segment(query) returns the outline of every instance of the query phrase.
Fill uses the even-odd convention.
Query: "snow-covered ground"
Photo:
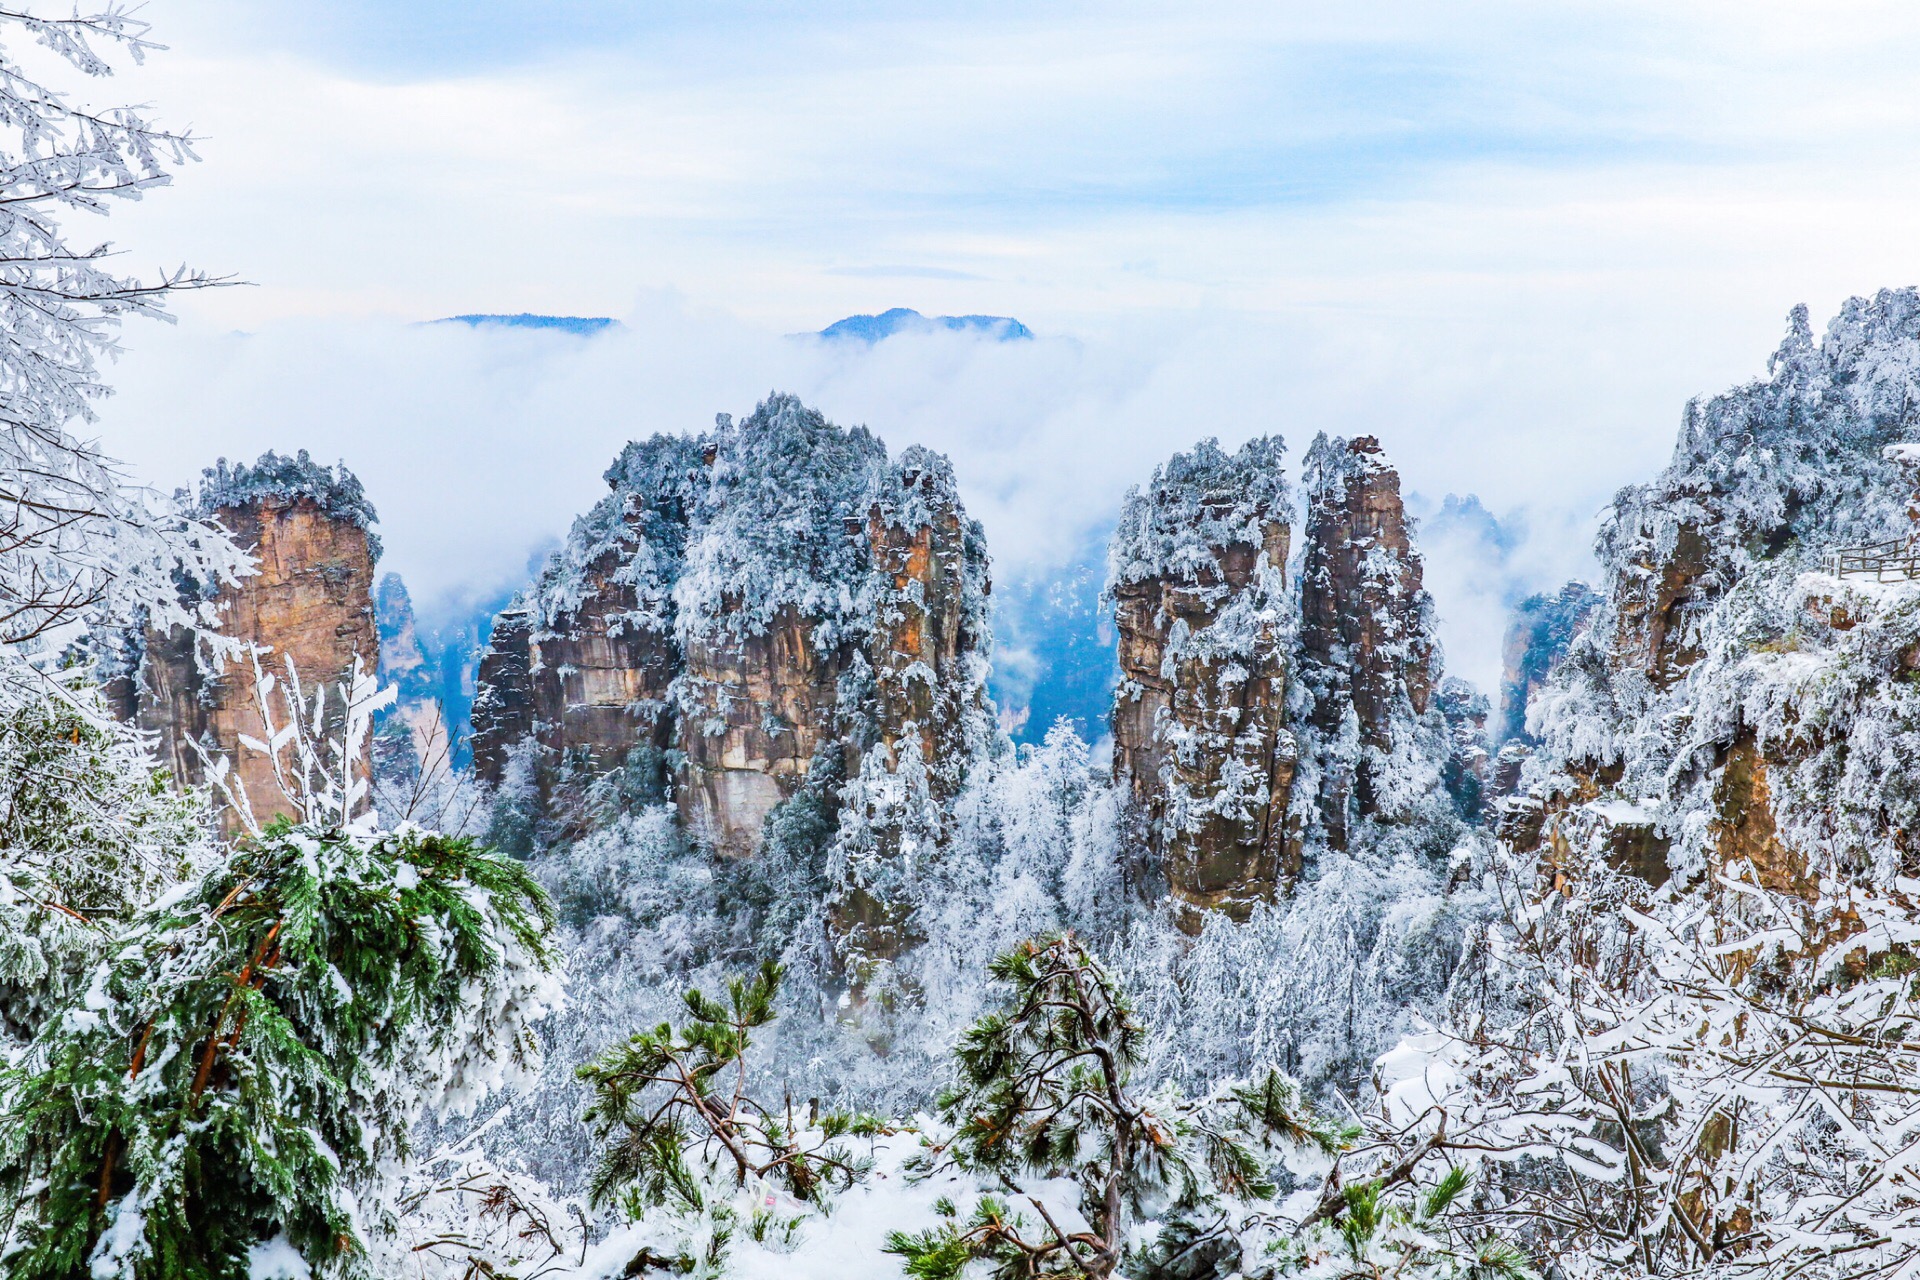
[[[892,1280],[903,1275],[902,1259],[883,1251],[890,1232],[924,1232],[946,1221],[934,1206],[945,1197],[965,1215],[981,1191],[974,1177],[947,1170],[917,1177],[906,1165],[924,1148],[921,1132],[905,1131],[856,1146],[872,1154],[875,1167],[863,1183],[835,1197],[827,1214],[811,1212],[777,1190],[755,1182],[728,1202],[738,1220],[723,1274],[730,1280]],[[554,1280],[615,1280],[643,1247],[661,1254],[674,1254],[693,1245],[697,1254],[711,1230],[689,1218],[656,1211],[641,1222],[615,1228],[585,1250],[584,1264],[543,1273]],[[1070,1230],[1084,1225],[1075,1206],[1078,1192],[1062,1178],[1028,1188],[1042,1198],[1051,1213]],[[771,1215],[775,1225],[757,1240],[747,1227],[757,1213]],[[800,1225],[789,1233],[781,1229],[797,1218]],[[916,1123],[924,1129],[933,1123],[923,1116]]]

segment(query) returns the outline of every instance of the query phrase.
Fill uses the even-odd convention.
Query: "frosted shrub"
[[[249,1256],[262,1249],[291,1249],[320,1275],[380,1277],[380,1254],[395,1227],[387,1173],[424,1108],[463,1109],[539,1061],[528,1024],[556,1001],[545,898],[522,870],[463,841],[414,831],[368,837],[279,823],[223,864],[172,891],[122,926],[83,986],[0,1081],[0,1185],[16,1206],[0,1246],[11,1277],[66,1280],[83,1266],[94,1276],[152,1280],[245,1273]]]
[[[105,950],[114,931],[144,903],[209,863],[217,854],[203,796],[179,795],[149,759],[134,732],[107,718],[95,692],[80,684],[48,682],[44,696],[7,698],[0,692],[0,1061],[23,1045],[49,1013],[71,995],[80,975]]]

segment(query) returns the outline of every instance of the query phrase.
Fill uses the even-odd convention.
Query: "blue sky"
[[[890,440],[948,448],[1004,567],[1042,570],[1072,548],[1160,458],[1204,435],[1377,433],[1422,493],[1478,492],[1495,512],[1528,511],[1524,572],[1543,587],[1582,566],[1593,513],[1612,491],[1664,462],[1685,400],[1760,374],[1795,302],[1826,316],[1849,294],[1920,281],[1920,14],[1903,5],[1716,3],[620,4],[602,0],[152,0],[143,12],[173,49],[110,86],[203,133],[202,162],[110,226],[136,264],[189,261],[252,283],[188,302],[175,329],[133,329],[102,435],[157,484],[182,483],[212,456],[305,446],[356,465],[382,509],[392,558],[424,598],[521,574],[527,551],[594,499],[603,462],[632,434],[696,428],[780,384]],[[780,335],[891,307],[1018,316],[1041,336],[1024,354],[900,338],[867,355],[796,354]],[[589,350],[485,332],[427,333],[406,326],[434,315],[519,311],[620,316],[628,327]],[[1500,625],[1485,609],[1487,569],[1461,553],[1434,570],[1452,647],[1483,676]]]
[[[287,26],[259,25],[255,39],[288,35],[341,70],[392,82],[462,75],[556,74],[571,61],[668,94],[725,87],[768,115],[820,104],[855,137],[899,141],[885,121],[912,122],[911,136],[936,117],[941,146],[904,146],[885,169],[840,176],[890,195],[908,217],[998,210],[1012,217],[1131,208],[1200,210],[1333,201],[1393,190],[1458,164],[1496,162],[1545,167],[1641,159],[1693,163],[1739,142],[1673,118],[1713,86],[1680,78],[1656,46],[1700,40],[1702,34],[1643,10],[1640,23],[1570,6],[1551,22],[1484,5],[1471,11],[1503,29],[1493,40],[1482,21],[1406,18],[1356,8],[1350,21],[1289,18],[1285,6],[1155,8],[1123,5],[639,5],[564,1],[550,5],[361,4],[289,7]]]
[[[1624,279],[1624,274],[1772,265],[1774,314],[1783,298],[1833,299],[1875,277],[1799,243],[1850,198],[1896,210],[1908,193],[1903,161],[1920,139],[1912,77],[1916,20],[1894,5],[1638,4],[1307,4],[1070,5],[443,3],[158,0],[148,9],[176,50],[136,78],[166,112],[207,134],[206,161],[131,239],[236,270],[262,287],[224,312],[240,319],[331,311],[619,309],[639,290],[666,287],[781,324],[908,301],[943,309],[1012,310],[1079,327],[1134,309],[1299,307],[1330,291],[1364,306],[1406,306],[1405,274]],[[941,280],[957,287],[902,298],[849,280]],[[1727,205],[1772,226],[1716,227]]]

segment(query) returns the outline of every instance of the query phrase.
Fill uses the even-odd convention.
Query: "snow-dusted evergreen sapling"
[[[887,1247],[904,1258],[909,1274],[927,1280],[953,1280],[974,1260],[986,1261],[1002,1276],[1112,1276],[1129,1257],[1150,1267],[1171,1253],[1240,1252],[1235,1237],[1246,1207],[1273,1197],[1272,1156],[1281,1147],[1309,1147],[1330,1155],[1347,1140],[1347,1130],[1316,1120],[1287,1079],[1270,1071],[1252,1086],[1224,1088],[1192,1101],[1169,1089],[1147,1094],[1132,1079],[1146,1037],[1115,977],[1069,933],[1024,943],[994,960],[991,974],[1010,989],[1001,1008],[973,1024],[956,1050],[957,1081],[940,1099],[941,1114],[953,1135],[928,1155],[931,1167],[954,1166],[998,1179],[1009,1189],[1008,1199],[983,1195],[967,1217],[932,1231],[894,1234]],[[1077,1204],[1050,1204],[1040,1184],[1056,1176],[1072,1179]],[[1135,1243],[1133,1232],[1156,1223],[1160,1239]]]
[[[1450,1219],[1472,1181],[1465,1167],[1452,1166],[1429,1187],[1421,1188],[1374,1179],[1338,1186],[1323,1204],[1326,1215],[1282,1238],[1267,1251],[1272,1261],[1256,1275],[1287,1275],[1329,1280],[1384,1276],[1446,1280],[1538,1280],[1538,1273],[1523,1250],[1496,1234],[1465,1236]]]
[[[519,866],[464,841],[416,831],[374,836],[278,823],[212,870],[166,895],[121,930],[83,988],[0,1081],[0,1189],[8,1206],[0,1253],[13,1280],[155,1280],[246,1276],[250,1257],[295,1253],[316,1276],[393,1276],[389,1164],[405,1152],[410,1125],[425,1107],[464,1108],[538,1055],[527,1024],[557,998],[547,937],[551,916],[544,896]]]
[[[732,1201],[745,1190],[758,1193],[747,1228],[760,1234],[775,1226],[790,1233],[809,1207],[823,1211],[832,1192],[850,1188],[865,1178],[872,1162],[844,1142],[848,1137],[878,1137],[893,1131],[888,1122],[869,1115],[833,1112],[796,1118],[790,1097],[773,1107],[749,1095],[747,1058],[754,1032],[772,1023],[782,970],[769,960],[751,976],[730,979],[724,1002],[695,989],[685,992],[686,1017],[678,1029],[669,1023],[636,1034],[578,1071],[596,1095],[585,1118],[600,1138],[612,1140],[602,1154],[590,1188],[596,1206],[618,1204],[636,1222],[656,1210],[706,1226],[704,1259],[680,1252],[664,1256],[646,1250],[634,1261],[641,1268],[689,1270],[702,1260],[709,1268],[721,1265],[737,1215]],[[783,1195],[792,1201],[787,1223],[774,1224],[766,1210]]]

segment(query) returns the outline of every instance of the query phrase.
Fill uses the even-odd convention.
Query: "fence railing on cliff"
[[[1920,537],[1911,537],[1839,548],[1827,553],[1829,570],[1837,577],[1871,576],[1878,582],[1920,580]]]

